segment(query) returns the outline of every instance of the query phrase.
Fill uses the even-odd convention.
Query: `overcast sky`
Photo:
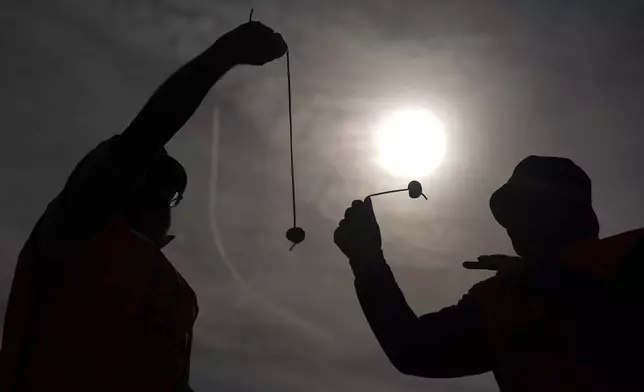
[[[492,376],[440,381],[414,379],[397,374],[381,352],[359,309],[346,260],[332,243],[332,231],[351,200],[378,191],[404,186],[409,179],[393,178],[376,164],[373,131],[380,114],[399,107],[424,106],[436,112],[447,124],[447,154],[441,166],[423,181],[428,202],[393,195],[374,204],[383,232],[386,255],[413,308],[422,314],[453,303],[474,283],[489,275],[461,270],[461,262],[481,254],[512,252],[504,232],[493,220],[488,207],[489,195],[507,179],[517,162],[529,154],[565,156],[573,159],[593,177],[595,204],[605,236],[641,226],[644,219],[642,168],[644,139],[644,3],[635,1],[555,0],[473,1],[347,1],[67,0],[4,0],[0,5],[0,109],[2,124],[0,151],[0,299],[5,304],[18,251],[46,205],[60,189],[75,163],[98,142],[123,129],[165,77],[226,31],[247,20],[250,8],[255,6],[255,17],[282,33],[290,46],[293,78],[295,138],[300,224],[307,229],[307,240],[290,252],[283,236],[291,221],[285,65],[283,60],[261,68],[236,68],[215,88],[197,114],[169,146],[169,151],[184,163],[191,177],[185,200],[176,211],[174,229],[178,239],[165,252],[198,293],[200,307],[193,352],[192,386],[198,391],[496,391]]]

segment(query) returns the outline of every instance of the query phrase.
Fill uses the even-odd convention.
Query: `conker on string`
[[[286,238],[294,244],[298,244],[304,241],[305,237],[305,232],[302,228],[298,227],[293,227],[289,229],[288,229],[286,233]]]
[[[419,198],[423,193],[422,186],[420,182],[416,181],[411,181],[408,186],[408,190],[410,198],[415,199]]]

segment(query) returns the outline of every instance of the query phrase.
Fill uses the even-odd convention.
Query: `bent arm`
[[[369,324],[385,353],[393,365],[403,374],[432,378],[448,378],[479,374],[492,370],[475,304],[466,296],[457,305],[446,308],[438,312],[417,317],[408,304],[381,252],[377,259],[359,262],[353,261],[352,266],[356,277],[355,286],[361,306]]]
[[[194,113],[214,84],[237,63],[217,40],[213,45],[171,75],[155,92],[129,126],[121,133],[102,143],[84,157],[71,174],[61,192],[50,204],[43,217],[42,224],[38,231],[42,247],[62,256],[70,256],[99,233],[123,206],[138,184],[142,182],[147,172],[162,151],[165,144],[178,132]]]
[[[225,34],[201,54],[172,74],[168,80],[159,87],[125,131],[98,146],[81,161],[68,180],[65,188],[47,210],[54,219],[46,219],[49,232],[59,232],[51,242],[55,244],[65,243],[67,236],[71,243],[76,243],[106,226],[106,222],[118,212],[136,187],[143,181],[148,170],[162,151],[163,147],[183,126],[194,113],[212,87],[229,69],[238,64],[262,65],[281,57],[286,53],[287,47],[281,35],[259,22],[248,22]]]
[[[195,112],[215,83],[237,63],[217,40],[213,45],[171,75],[155,92],[132,122],[121,134],[114,138],[113,149],[107,154],[112,161],[109,167],[117,174],[102,178],[102,180],[113,179],[104,185],[100,196],[93,192],[93,196],[104,197],[108,194],[112,205],[119,205],[123,200],[142,179],[149,168],[154,162],[164,147],[185,124]]]
[[[125,159],[142,164],[143,168],[159,154],[161,150],[184,125],[190,119],[214,84],[228,71],[236,65],[236,61],[223,47],[220,41],[216,41],[212,46],[171,75],[155,92],[132,122],[121,135],[120,147]]]

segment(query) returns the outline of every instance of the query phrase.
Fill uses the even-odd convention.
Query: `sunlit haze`
[[[103,141],[125,130],[158,87],[180,67],[209,47],[222,35],[251,18],[276,30],[286,41],[290,54],[296,211],[297,225],[306,231],[306,240],[291,250],[284,233],[293,226],[286,57],[261,66],[235,66],[216,83],[190,120],[165,147],[185,168],[189,179],[182,203],[172,210],[171,234],[177,236],[162,253],[194,290],[199,306],[190,358],[190,386],[193,391],[500,392],[492,372],[466,378],[430,379],[402,375],[390,362],[368,323],[356,293],[354,268],[332,239],[351,202],[372,193],[404,188],[413,180],[420,181],[429,200],[409,198],[406,192],[372,199],[382,238],[382,251],[410,308],[420,317],[458,303],[476,283],[495,276],[495,272],[464,269],[462,263],[482,255],[515,254],[510,238],[489,209],[490,195],[509,180],[517,164],[530,155],[568,157],[586,171],[592,180],[592,200],[604,238],[644,226],[644,109],[644,1],[427,1],[347,0],[307,1],[173,0],[141,1],[89,0],[9,0],[0,2],[0,101],[2,124],[0,153],[0,317],[4,317],[19,255],[41,216],[59,194],[82,157]],[[182,91],[206,90],[214,75],[230,66],[217,55],[207,75]],[[99,304],[86,302],[77,331],[86,331]],[[80,185],[96,183],[74,177],[74,187],[84,195],[96,195]],[[110,205],[81,204],[102,207],[92,216],[99,219]],[[469,364],[480,355],[452,356]],[[49,370],[69,367],[62,356]],[[86,344],[95,351],[106,344],[99,339]],[[110,176],[99,188],[124,182]],[[165,308],[146,309],[166,320]],[[183,106],[189,98],[178,92],[173,98]],[[601,313],[591,300],[583,308]],[[155,281],[143,284],[155,292]],[[624,390],[617,379],[612,389]],[[462,350],[481,345],[465,343]],[[150,128],[153,139],[160,129]]]
[[[386,115],[377,126],[376,137],[380,165],[391,174],[397,177],[408,178],[425,176],[433,171],[440,163],[445,155],[446,147],[444,124],[435,114],[428,110],[420,108],[407,108],[395,111]]]

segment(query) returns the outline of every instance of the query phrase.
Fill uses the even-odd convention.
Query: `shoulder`
[[[117,152],[117,145],[119,141],[119,135],[115,135],[99,144],[82,158],[69,176],[63,188],[47,206],[31,233],[30,239],[32,246],[48,249],[63,237],[62,233],[69,232],[70,221],[75,221],[71,215],[83,213],[83,209],[78,207],[84,203],[84,196],[88,193],[97,193],[100,189],[100,184],[106,177],[113,176],[114,156]]]

